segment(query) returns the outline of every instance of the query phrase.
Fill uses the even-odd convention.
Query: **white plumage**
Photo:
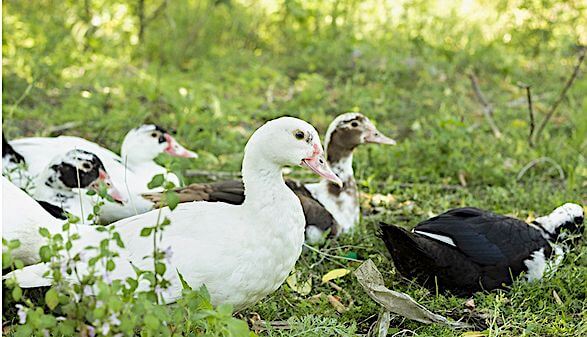
[[[162,294],[166,303],[172,302],[181,295],[181,286],[176,273],[176,268],[194,289],[205,283],[214,304],[229,303],[239,309],[254,303],[278,288],[289,274],[300,254],[304,238],[305,219],[299,199],[285,184],[281,174],[282,166],[304,164],[319,174],[337,180],[325,162],[319,138],[314,128],[306,122],[290,117],[284,117],[268,122],[256,131],[246,145],[242,171],[246,197],[243,205],[231,205],[223,203],[196,202],[181,204],[173,211],[163,207],[162,214],[170,219],[171,224],[164,232],[160,248],[171,247],[173,254],[165,276],[171,281],[171,287]],[[143,269],[152,269],[152,260],[142,258],[152,253],[152,237],[140,237],[142,227],[154,225],[158,217],[158,209],[113,223],[125,243],[126,249],[119,249],[120,257],[116,258],[116,269],[108,275],[113,280],[136,275],[131,265]],[[51,281],[41,276],[47,265],[39,264],[12,273],[22,287],[29,287],[47,285]],[[82,239],[75,241],[74,252],[88,245],[95,245],[105,236],[93,227],[77,226]],[[79,265],[81,272],[85,272],[86,265]]]
[[[61,136],[52,138],[46,137],[35,137],[19,139],[9,142],[16,151],[24,157],[28,167],[28,175],[32,177],[38,176],[53,158],[73,149],[80,149],[96,154],[103,163],[113,182],[119,188],[122,195],[128,201],[125,205],[115,204],[108,204],[103,207],[101,219],[102,223],[109,223],[130,216],[143,213],[153,208],[152,203],[140,197],[141,193],[161,190],[159,189],[150,189],[146,186],[155,174],[166,174],[167,170],[154,161],[155,157],[161,153],[168,153],[175,156],[190,158],[196,158],[197,154],[187,150],[172,137],[162,129],[154,125],[144,125],[128,132],[122,144],[120,156],[102,146],[79,137]],[[169,173],[166,178],[179,186],[180,182],[178,177],[174,173]]]

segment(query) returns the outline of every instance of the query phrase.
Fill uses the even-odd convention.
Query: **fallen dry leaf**
[[[312,286],[312,281],[311,277],[307,279],[307,280],[303,282],[299,282],[298,278],[298,274],[295,272],[287,278],[286,281],[290,288],[296,292],[303,296],[307,295],[311,292]]]
[[[461,337],[486,337],[487,335],[486,333],[477,331],[468,331],[461,334]]]
[[[366,292],[373,300],[381,305],[387,310],[394,313],[419,322],[428,324],[433,323],[439,323],[448,325],[452,327],[461,328],[467,328],[472,327],[468,324],[460,322],[453,322],[440,315],[433,313],[418,303],[406,294],[388,289],[384,285],[383,277],[375,265],[372,260],[366,260],[354,273],[357,279]]]
[[[471,310],[474,310],[475,308],[475,303],[473,298],[468,299],[465,303],[465,307]]]
[[[375,324],[369,332],[368,335],[370,337],[386,337],[389,329],[391,318],[390,312],[385,310],[381,312],[380,312],[378,316],[378,318]]]
[[[560,298],[557,292],[555,291],[557,290],[553,290],[553,296],[556,302],[559,306],[562,306],[563,305],[563,301]]]
[[[350,270],[342,268],[338,269],[335,269],[330,271],[324,275],[323,275],[322,279],[322,283],[326,283],[330,281],[344,276],[350,273]]]
[[[334,307],[336,311],[340,313],[344,313],[347,310],[345,306],[341,303],[338,297],[333,295],[328,295],[327,297],[330,304]]]

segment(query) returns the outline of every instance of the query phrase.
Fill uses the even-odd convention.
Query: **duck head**
[[[302,120],[291,117],[282,117],[268,122],[258,129],[251,137],[246,147],[245,154],[250,153],[261,154],[254,157],[258,160],[268,161],[277,166],[302,166],[307,168],[319,175],[337,184],[342,184],[340,178],[332,171],[325,158],[324,152],[317,132],[313,126]]]
[[[395,145],[396,141],[382,134],[367,117],[360,113],[345,113],[337,116],[329,126],[326,134],[325,141],[329,158],[333,156],[337,157],[341,154],[350,154],[358,145],[370,143],[378,144]]]
[[[61,156],[54,158],[42,176],[42,183],[49,187],[58,190],[71,190],[75,188],[82,188],[99,192],[101,184],[105,185],[108,193],[117,203],[125,203],[126,201],[120,192],[113,184],[100,159],[94,154],[87,151],[77,149],[72,150]]]
[[[188,150],[176,141],[174,137],[164,129],[156,125],[143,125],[128,132],[124,139],[121,149],[121,154],[122,158],[132,164],[138,164],[154,160],[159,154],[164,153],[177,157],[188,158],[195,158],[199,157],[196,153]]]
[[[559,239],[564,239],[568,236],[573,235],[580,235],[583,233],[584,225],[584,210],[582,206],[572,203],[565,203],[565,204],[557,208],[549,215],[537,218],[533,222],[534,224],[539,226],[551,240]]]

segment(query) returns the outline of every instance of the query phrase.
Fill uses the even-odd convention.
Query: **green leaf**
[[[151,314],[147,314],[144,319],[144,320],[146,327],[152,330],[156,330],[158,329],[160,324],[159,319],[155,316]]]
[[[2,252],[2,268],[5,269],[9,267],[13,262],[12,254],[9,253],[11,252]]]
[[[217,309],[218,313],[223,316],[231,316],[232,314],[232,306],[229,304],[222,304],[218,305],[216,309]]]
[[[106,264],[106,269],[109,271],[113,271],[115,268],[115,264],[113,260],[108,260]]]
[[[180,201],[178,196],[176,192],[172,191],[167,191],[165,194],[165,199],[168,206],[171,210],[174,210],[176,208]]]
[[[14,259],[14,265],[16,269],[20,269],[24,268],[24,262],[23,264],[22,260],[18,259]]]
[[[56,308],[56,307],[59,303],[59,299],[58,292],[53,288],[51,288],[45,295],[45,302],[48,307],[52,310]]]
[[[177,273],[179,278],[182,285],[182,288],[186,290],[192,290],[191,286],[186,282],[183,276],[176,267],[176,271]]]
[[[14,333],[14,337],[29,337],[33,335],[33,331],[31,326],[27,324],[23,325],[18,325],[17,328],[16,332]]]
[[[152,227],[146,227],[141,230],[140,235],[142,237],[146,237],[150,235],[153,229]]]
[[[12,296],[15,301],[19,301],[21,299],[22,295],[22,289],[17,285],[16,284],[12,291]]]
[[[39,251],[39,253],[42,262],[49,262],[51,258],[51,250],[49,246],[42,246]]]
[[[49,238],[50,236],[50,234],[47,228],[43,227],[42,227],[40,228],[39,229],[39,233],[42,237]]]
[[[160,275],[163,275],[165,273],[166,269],[166,268],[165,264],[160,262],[156,262],[155,265],[155,272]]]
[[[19,248],[21,244],[19,240],[17,239],[16,239],[9,241],[7,244],[8,248],[13,249]]]
[[[154,176],[153,176],[152,180],[148,183],[147,187],[150,189],[153,189],[162,186],[165,180],[163,174],[158,174]]]
[[[118,247],[123,248],[125,247],[123,242],[121,238],[119,233],[118,232],[114,232],[113,235],[113,237],[116,242],[118,246]]]

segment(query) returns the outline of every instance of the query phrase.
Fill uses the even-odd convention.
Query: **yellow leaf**
[[[338,269],[335,269],[330,271],[322,277],[322,282],[325,283],[332,280],[342,277],[350,273],[350,270],[342,268]]]
[[[311,292],[312,286],[312,279],[310,278],[303,282],[298,282],[298,277],[297,273],[295,273],[291,275],[285,280],[291,289],[303,296],[307,295]]]
[[[474,331],[468,331],[461,334],[461,337],[485,337],[488,335],[484,332]]]

